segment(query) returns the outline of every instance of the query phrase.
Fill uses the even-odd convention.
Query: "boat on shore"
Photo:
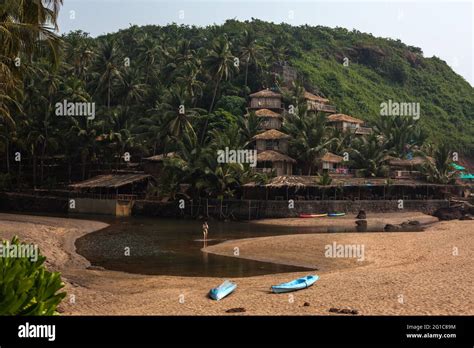
[[[326,213],[322,214],[300,214],[299,217],[302,218],[312,218],[325,217],[329,215]]]
[[[233,282],[227,280],[217,287],[211,289],[209,293],[210,298],[218,301],[232,293],[237,287],[237,285]]]
[[[282,283],[271,287],[272,292],[277,293],[283,293],[295,291],[307,288],[314,284],[319,278],[319,276],[317,275],[307,275],[309,276],[302,277],[291,281],[286,283]]]

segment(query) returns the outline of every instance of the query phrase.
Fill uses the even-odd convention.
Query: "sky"
[[[425,57],[437,56],[447,62],[450,67],[474,86],[474,0],[449,1],[445,0],[415,0],[409,1],[395,0],[347,1],[327,0],[298,0],[294,1],[280,0],[144,0],[64,0],[64,5],[60,12],[59,21],[60,33],[66,33],[72,30],[82,30],[94,36],[112,32],[127,28],[131,25],[164,25],[173,23],[203,26],[223,23],[226,19],[249,20],[255,18],[276,23],[285,22],[292,25],[321,25],[331,27],[343,27],[350,30],[355,29],[381,37],[399,39],[406,44],[422,48]]]

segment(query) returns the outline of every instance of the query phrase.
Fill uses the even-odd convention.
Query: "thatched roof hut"
[[[320,103],[328,103],[329,101],[330,100],[313,94],[307,91],[305,91],[304,94],[304,98],[308,100],[313,101]]]
[[[354,123],[358,124],[362,124],[365,122],[352,116],[344,114],[332,114],[327,117],[327,121],[330,123],[341,122]]]
[[[284,139],[288,139],[292,137],[288,135],[275,129],[271,129],[256,135],[251,139],[254,140],[271,140]]]
[[[257,117],[274,118],[279,118],[283,117],[278,113],[268,109],[260,109],[256,111],[255,112],[255,113]]]
[[[340,156],[334,154],[330,152],[327,152],[319,159],[323,162],[335,163],[339,163],[343,162],[344,158]]]
[[[71,188],[80,190],[83,189],[115,189],[136,183],[144,182],[150,179],[152,175],[144,174],[109,174],[107,175],[99,175],[84,181],[69,185]]]
[[[387,155],[386,160],[390,166],[394,167],[405,168],[409,168],[425,164],[429,162],[434,163],[434,159],[430,157],[424,157],[418,156],[414,157],[411,159],[401,159],[388,156]]]
[[[252,98],[262,98],[260,97],[267,98],[281,98],[281,94],[273,91],[267,88],[267,89],[262,90],[249,95]]]
[[[296,160],[288,156],[276,151],[271,150],[267,150],[257,154],[257,161],[260,162],[283,162],[296,163]]]
[[[330,185],[320,185],[320,176],[314,176],[283,175],[285,176],[278,176],[271,179],[268,183],[264,185],[252,182],[248,183],[243,186],[248,187],[262,186],[271,187],[328,187],[381,187],[385,186],[424,187],[447,187],[453,185],[448,185],[429,183],[421,180],[409,179],[402,179],[390,182],[388,178],[358,178],[354,177],[340,178],[333,178],[333,179]]]

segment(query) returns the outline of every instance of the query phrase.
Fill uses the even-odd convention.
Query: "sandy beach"
[[[253,223],[258,225],[277,226],[300,227],[311,227],[315,226],[322,227],[329,227],[335,225],[342,227],[353,227],[357,214],[348,214],[342,217],[326,218],[291,218],[255,220]],[[404,222],[417,220],[422,224],[430,224],[438,221],[438,218],[418,212],[401,212],[399,213],[368,213],[366,219],[368,226],[378,226],[388,224],[400,224]]]
[[[306,273],[279,274],[233,279],[238,282],[238,291],[218,303],[207,298],[208,289],[220,283],[224,279],[207,277],[148,276],[103,270],[88,270],[89,262],[75,252],[74,241],[81,236],[107,226],[103,222],[10,214],[0,214],[0,237],[6,240],[17,234],[22,241],[38,244],[42,252],[48,259],[47,266],[62,273],[68,295],[59,308],[62,315],[239,315],[225,313],[228,309],[242,307],[247,315],[337,315],[328,312],[331,307],[357,309],[360,315],[474,315],[474,276],[474,223],[470,221],[451,221],[432,224],[423,232],[302,234],[234,240],[207,247],[205,252],[231,256],[235,247],[239,247],[239,257],[309,267],[322,278],[312,287],[292,294],[271,294],[268,289],[271,285],[305,275]],[[334,243],[364,246],[364,261],[359,261],[355,258],[333,258],[325,256],[325,247]],[[389,223],[397,223],[411,219],[430,218],[419,213],[403,216],[395,214],[388,216],[373,216]],[[281,224],[294,223],[283,218]],[[274,221],[261,221],[260,223],[278,223]]]

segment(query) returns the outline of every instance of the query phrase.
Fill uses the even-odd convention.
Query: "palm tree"
[[[94,66],[94,74],[97,78],[98,81],[96,86],[95,93],[96,94],[100,92],[105,92],[107,108],[110,110],[112,94],[112,90],[115,84],[122,82],[122,74],[119,68],[118,53],[115,41],[109,38],[100,42],[96,59]]]
[[[64,53],[65,55],[66,69],[69,72],[80,80],[83,81],[87,80],[87,74],[94,57],[94,50],[92,41],[88,34],[79,30],[69,33],[66,37],[66,41]]]
[[[96,136],[97,132],[93,127],[92,121],[87,118],[83,117],[72,117],[71,119],[72,125],[69,130],[68,135],[71,143],[77,143],[77,147],[75,150],[79,152],[80,159],[82,170],[82,180],[86,179],[86,172],[87,162],[89,162],[91,158],[95,157],[96,140]],[[69,159],[73,156],[68,156]]]
[[[98,140],[106,145],[105,151],[112,157],[111,163],[115,162],[116,169],[119,169],[120,161],[127,149],[130,151],[135,144],[135,139],[132,133],[132,123],[130,119],[129,106],[121,106],[112,109],[111,112],[107,113],[107,118],[105,123],[103,126],[105,131],[99,136]]]
[[[245,140],[245,146],[248,146],[251,142],[253,137],[260,131],[262,122],[260,118],[252,111],[247,116],[238,118],[238,122],[240,130],[239,131],[242,135]]]
[[[427,138],[427,134],[421,128],[417,122],[411,118],[407,117],[402,117],[392,116],[394,117],[385,116],[380,118],[375,127],[376,132],[380,134],[385,141],[386,147],[387,149],[392,151],[397,157],[404,158],[414,147],[421,146]]]
[[[234,56],[231,51],[230,44],[226,36],[214,41],[208,54],[204,61],[204,65],[210,73],[215,83],[213,95],[211,103],[209,107],[209,113],[212,112],[218,91],[220,85],[222,80],[226,80],[230,78],[234,72],[238,70],[234,63]],[[207,131],[207,118],[202,131],[201,139],[201,143],[203,143],[205,135]]]
[[[20,50],[30,58],[37,46],[35,44],[42,40],[46,47],[50,48],[55,64],[58,60],[57,50],[61,40],[55,33],[58,29],[57,20],[62,0],[26,1],[4,0],[0,12],[0,31],[2,34],[0,37],[0,42],[2,49],[2,55],[9,57],[17,57]]]
[[[38,43],[45,48],[49,48],[50,57],[55,66],[58,62],[58,48],[61,42],[55,31],[57,27],[57,19],[62,0],[28,1],[4,0],[0,10],[0,56],[0,120],[10,125],[14,125],[12,110],[21,111],[20,102],[22,87],[21,73],[23,69],[23,64],[20,69],[14,66],[14,60],[22,53],[26,58],[30,58],[38,47]]]
[[[374,133],[367,137],[356,138],[353,143],[352,148],[350,151],[350,160],[354,168],[359,169],[364,176],[368,177],[387,176],[388,168],[384,163],[386,159],[388,152],[383,141]]]
[[[266,48],[268,53],[267,57],[268,61],[273,62],[280,64],[284,64],[290,55],[291,51],[288,45],[289,38],[281,35],[279,36],[275,36],[271,41],[266,44]]]
[[[243,36],[240,48],[240,59],[245,62],[245,77],[244,84],[247,89],[248,85],[248,74],[249,66],[252,64],[259,66],[260,62],[263,58],[262,54],[263,50],[262,47],[257,44],[257,41],[253,32],[245,30]]]
[[[155,75],[155,69],[160,58],[163,54],[162,49],[156,40],[151,37],[145,33],[138,41],[139,60],[141,64],[145,70],[145,83],[149,83],[150,79],[150,75]]]
[[[198,99],[202,97],[203,91],[204,83],[198,79],[200,72],[199,68],[192,66],[187,66],[181,69],[180,72],[181,76],[178,76],[176,80],[177,83],[184,86],[186,94],[190,96],[193,106],[196,106]]]
[[[132,132],[136,137],[138,141],[148,149],[151,147],[153,156],[157,154],[158,149],[162,149],[163,153],[169,152],[167,148],[171,141],[169,130],[169,126],[165,118],[158,114],[154,113],[138,119],[137,123],[132,130]]]
[[[451,147],[446,143],[442,143],[434,150],[432,158],[425,156],[427,159],[426,163],[422,167],[422,171],[426,176],[428,181],[431,182],[441,184],[450,184],[455,182],[458,173],[455,169],[452,164],[452,160]]]
[[[189,99],[184,86],[180,85],[175,85],[170,88],[164,98],[165,101],[157,104],[154,110],[162,115],[168,122],[169,131],[172,136],[178,137],[185,133],[195,133],[191,120],[199,115],[204,110],[195,108],[189,108],[185,106],[191,104],[187,102]]]
[[[146,83],[142,83],[140,73],[138,69],[129,67],[122,73],[121,80],[122,84],[118,93],[123,104],[123,105],[128,106],[132,105],[134,103],[138,103],[142,102],[147,92],[149,87]]]
[[[214,129],[210,131],[210,135],[213,140],[212,145],[216,150],[222,150],[227,147],[230,149],[236,149],[234,150],[242,149],[246,145],[246,141],[243,135],[240,131],[240,126],[236,123],[232,123],[225,126],[225,130],[218,129]]]
[[[330,137],[330,133],[329,128],[326,123],[326,117],[323,113],[301,112],[299,109],[298,112],[292,115],[288,115],[285,119],[283,127],[283,131],[292,136],[290,143],[296,156],[303,162],[304,166],[307,170],[307,175],[311,175],[312,171],[318,160],[322,156],[326,153],[327,149],[336,139]]]

